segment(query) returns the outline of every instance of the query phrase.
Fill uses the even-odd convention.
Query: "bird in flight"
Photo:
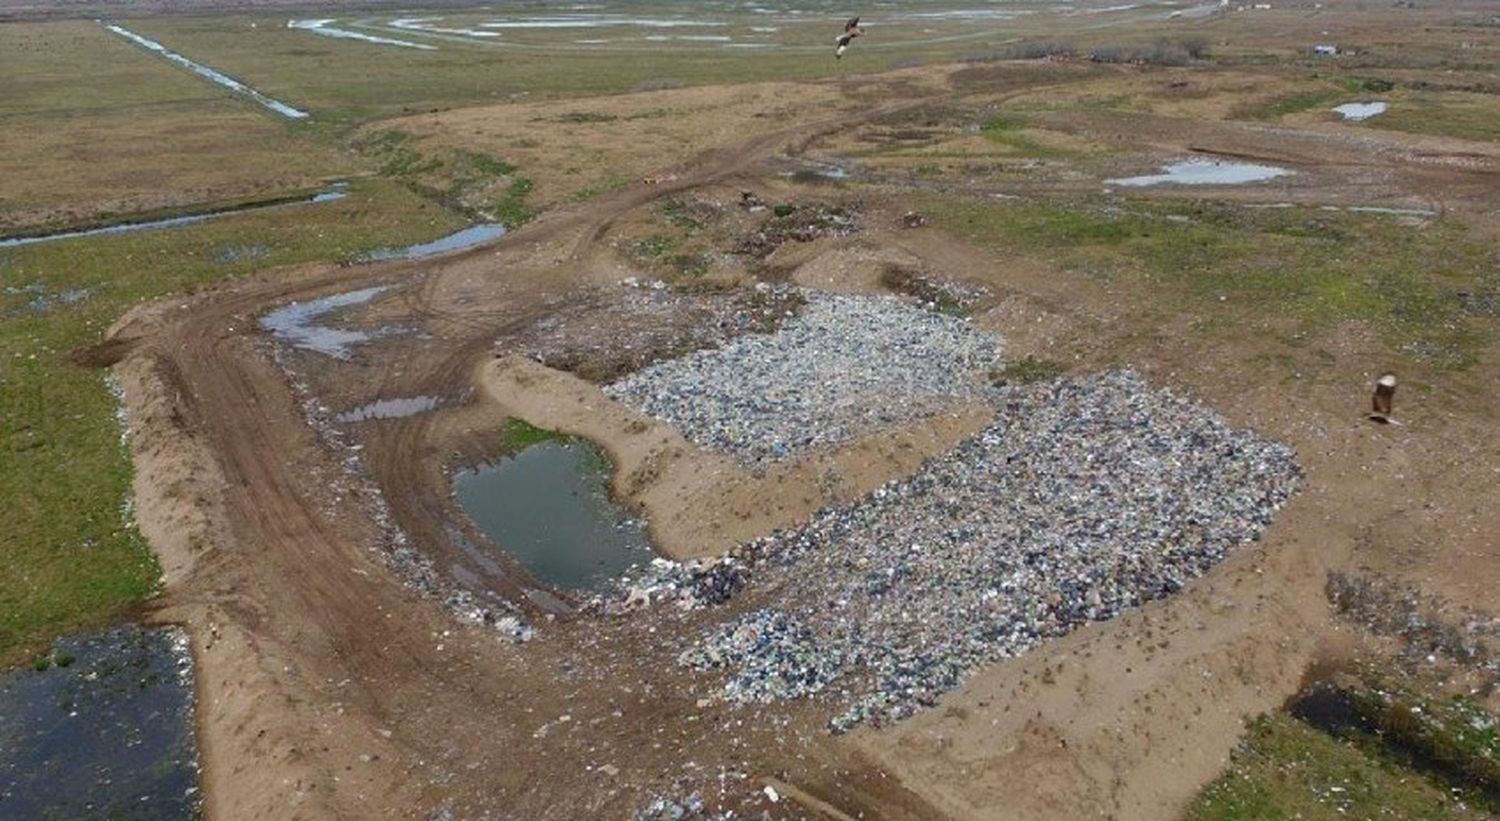
[[[846,22],[843,33],[837,37],[835,42],[837,46],[835,54],[836,59],[840,60],[852,41],[863,34],[863,28],[859,26],[860,16],[855,16]]]

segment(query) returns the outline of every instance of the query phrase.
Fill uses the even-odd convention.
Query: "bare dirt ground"
[[[784,195],[787,158],[827,150],[888,118],[933,103],[934,87],[969,106],[997,99],[975,76],[932,71],[920,82],[867,88],[830,113],[828,87],[782,104],[776,117],[671,164],[647,146],[663,184],[633,184],[554,212],[494,245],[431,261],[275,271],[133,312],[112,333],[134,434],[139,521],[167,566],[169,586],[155,617],[187,625],[198,657],[200,734],[208,812],[213,818],[364,817],[627,817],[653,798],[701,790],[711,806],[810,817],[1167,817],[1220,769],[1245,717],[1279,705],[1332,636],[1322,589],[1328,567],[1368,566],[1427,583],[1460,601],[1482,601],[1497,579],[1496,509],[1479,503],[1500,469],[1492,409],[1473,392],[1419,380],[1402,397],[1404,426],[1373,427],[1360,414],[1379,361],[1359,331],[1332,332],[1329,378],[1291,386],[1242,367],[1259,352],[1242,340],[1205,350],[1177,333],[1192,317],[1029,257],[997,258],[931,228],[903,228],[906,189],[893,183],[862,188],[861,233],[788,249],[782,263],[796,280],[855,290],[875,288],[873,259],[915,260],[933,274],[987,287],[992,304],[976,319],[1007,336],[1009,357],[1044,351],[1082,368],[1129,361],[1155,382],[1189,390],[1239,423],[1296,446],[1308,474],[1305,487],[1264,539],[1177,595],[981,671],[937,707],[895,726],[830,737],[815,703],[736,708],[708,698],[709,682],[675,669],[676,637],[721,616],[650,611],[619,619],[556,612],[515,566],[474,576],[482,589],[518,604],[540,625],[535,640],[517,646],[457,620],[401,582],[380,557],[386,534],[372,512],[372,486],[406,535],[446,574],[471,562],[447,534],[458,515],[447,488],[447,467],[492,453],[493,432],[506,414],[597,438],[617,461],[616,493],[647,511],[663,550],[679,556],[707,553],[903,474],[983,421],[969,408],[757,477],[691,447],[663,425],[636,418],[575,377],[516,359],[496,345],[567,309],[572,295],[631,275],[617,242],[646,208],[667,197],[745,189]],[[1468,212],[1497,175],[1493,149],[1415,138],[1229,124],[1205,128],[1162,117],[1104,115],[1075,126],[1085,139],[1131,146],[1119,165],[1201,147],[1292,163],[1310,172],[1295,184],[1234,195],[1350,202],[1400,195]],[[348,363],[286,353],[296,391],[255,322],[270,306],[375,284],[396,286],[355,319],[421,329],[362,347]],[[470,395],[464,405],[359,428],[366,481],[355,481],[308,421],[303,397],[342,410],[375,396]],[[848,461],[847,485],[819,485],[820,460]],[[784,798],[773,806],[760,787],[771,782]],[[1493,364],[1470,377],[1494,385]]]

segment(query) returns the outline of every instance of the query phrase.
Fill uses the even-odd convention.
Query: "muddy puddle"
[[[0,248],[14,247],[82,237],[130,233],[176,227],[248,212],[299,205],[318,204],[337,201],[347,196],[346,186],[339,184],[318,193],[304,197],[284,199],[233,207],[221,208],[167,218],[136,221],[126,221],[95,228],[68,230],[0,239]]]
[[[335,421],[344,424],[375,420],[399,419],[434,410],[442,404],[442,400],[435,396],[425,395],[421,396],[384,399],[375,401],[339,414],[335,417]]]
[[[784,176],[798,182],[841,182],[847,180],[850,176],[850,170],[846,165],[834,162],[814,161],[804,161],[798,167],[782,173]]]
[[[309,117],[308,113],[266,95],[210,67],[200,64],[166,48],[162,44],[114,24],[104,24],[106,29],[139,45],[178,65],[183,67],[208,80],[245,96],[280,115],[292,119],[305,119]]]
[[[451,234],[432,241],[403,247],[378,249],[361,256],[360,261],[370,262],[402,259],[406,260],[423,258],[439,254],[460,250],[502,237],[506,232],[505,225],[498,223],[481,223],[463,229]]]
[[[59,639],[47,657],[0,676],[0,818],[120,818],[191,819],[201,817],[193,713],[193,669],[186,636],[177,628],[149,630],[129,626]]]
[[[1333,111],[1339,113],[1345,121],[1362,121],[1377,116],[1386,112],[1389,106],[1386,102],[1369,101],[1349,103],[1334,107]]]
[[[1290,170],[1274,166],[1205,159],[1194,159],[1162,166],[1162,174],[1108,179],[1105,184],[1126,187],[1142,187],[1167,184],[1186,185],[1238,185],[1264,181],[1291,174]]]
[[[577,440],[540,442],[489,466],[459,472],[454,479],[455,495],[463,511],[497,545],[509,553],[538,580],[569,590],[599,590],[631,567],[649,562],[655,556],[648,543],[644,523],[630,517],[609,498],[610,466],[605,456],[592,444]]]
[[[391,286],[375,286],[303,302],[292,303],[272,311],[261,318],[261,326],[279,340],[296,348],[315,352],[339,359],[349,359],[353,345],[371,340],[381,335],[382,331],[332,327],[318,322],[321,318],[340,309],[365,304]]]

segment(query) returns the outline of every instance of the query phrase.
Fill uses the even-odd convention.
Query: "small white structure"
[[[1317,44],[1312,47],[1313,54],[1320,56],[1337,56],[1339,52],[1338,46],[1331,44]]]

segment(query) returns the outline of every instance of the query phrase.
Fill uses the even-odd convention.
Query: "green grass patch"
[[[1028,384],[1055,379],[1066,372],[1066,367],[1058,361],[1028,355],[1021,359],[1008,363],[994,375],[994,380],[998,385],[1013,384]]]
[[[1443,819],[1476,819],[1492,817],[1484,811],[1461,805],[1440,786],[1384,760],[1366,755],[1359,747],[1334,738],[1291,717],[1279,714],[1259,718],[1251,723],[1226,772],[1202,792],[1185,813],[1188,821],[1317,821],[1356,818]]]
[[[507,417],[502,424],[502,435],[505,451],[510,454],[518,454],[533,446],[549,442],[584,448],[584,465],[590,471],[606,476],[612,473],[613,465],[605,452],[596,443],[582,437],[536,426],[518,417]]]
[[[600,112],[586,111],[575,111],[566,113],[556,118],[556,122],[577,124],[600,123],[612,122],[620,118],[615,115]]]
[[[572,194],[572,200],[579,202],[585,202],[600,196],[620,190],[628,186],[632,181],[630,177],[616,174],[607,176],[588,185]]]
[[[1470,699],[1460,696],[1439,697],[1409,684],[1382,685],[1371,675],[1368,684],[1340,690],[1358,720],[1337,734],[1340,739],[1350,741],[1372,756],[1380,757],[1446,783],[1473,803],[1485,805],[1493,812],[1500,812],[1500,741],[1496,718]]]
[[[479,152],[467,151],[459,151],[458,154],[480,175],[493,177],[508,176],[515,174],[518,170],[516,166],[504,161]]]
[[[1122,207],[1096,202],[1014,204],[933,199],[922,208],[934,223],[999,251],[1021,250],[1043,256],[1066,269],[1101,280],[1132,284],[1188,299],[1205,316],[1229,319],[1224,328],[1249,327],[1269,316],[1295,321],[1311,331],[1347,320],[1369,322],[1399,349],[1440,367],[1470,366],[1494,330],[1491,325],[1467,321],[1451,290],[1484,283],[1489,267],[1489,247],[1457,220],[1438,220],[1417,231],[1385,216],[1292,209],[1253,210],[1212,203],[1138,201]]]
[[[1012,115],[1000,114],[983,123],[980,128],[981,134],[991,142],[1031,156],[1054,155],[1061,153],[1056,149],[1043,145],[1026,132],[1027,122]]]
[[[1392,99],[1387,112],[1367,122],[1369,127],[1414,133],[1484,141],[1500,141],[1500,99],[1493,95],[1453,92],[1404,92]]]
[[[0,250],[0,395],[0,554],[7,558],[0,570],[0,667],[20,662],[61,633],[106,623],[155,591],[161,574],[126,505],[132,480],[132,467],[115,418],[116,403],[102,373],[72,365],[65,358],[69,351],[97,343],[117,318],[135,304],[263,268],[310,262],[348,259],[377,248],[422,241],[448,234],[464,220],[423,200],[391,181],[357,180],[343,201],[247,213],[171,229],[71,240]]]
[[[518,417],[507,417],[502,425],[502,433],[505,449],[512,453],[518,453],[534,445],[550,441],[567,443],[575,438],[570,435],[536,426]]]
[[[1346,88],[1329,86],[1277,96],[1267,101],[1253,105],[1236,112],[1237,116],[1242,119],[1263,120],[1275,120],[1293,114],[1333,106],[1345,98],[1350,92]]]
[[[0,115],[68,112],[84,109],[111,109],[135,105],[159,105],[170,102],[215,100],[229,93],[113,34],[91,20],[42,23],[7,23],[0,26],[0,54],[6,55],[6,93],[0,97]]]
[[[514,164],[483,153],[462,149],[444,149],[428,152],[415,145],[412,135],[394,128],[372,132],[355,139],[352,144],[357,151],[378,163],[382,174],[399,180],[413,190],[447,207],[487,219],[496,219],[513,229],[533,219],[537,213],[526,203],[535,183],[521,174]]]
[[[671,237],[663,235],[654,235],[638,241],[632,245],[633,256],[648,262],[654,262],[664,259],[677,245],[677,240]]]
[[[800,51],[743,53],[716,47],[578,49],[572,40],[610,35],[610,28],[508,31],[504,43],[465,42],[462,38],[435,39],[408,32],[371,32],[436,45],[436,50],[399,49],[321,37],[286,27],[286,14],[189,16],[128,19],[125,26],[313,114],[312,128],[343,128],[381,118],[472,105],[526,100],[577,98],[645,90],[769,81],[787,82],[886,70],[893,60],[915,57],[942,60],[969,47],[962,41],[980,36],[955,22],[938,24],[953,27],[961,40],[901,47],[874,60],[873,54],[839,61],[810,58]],[[505,14],[455,11],[446,18],[455,25],[468,18],[473,24]],[[824,43],[823,28],[809,22],[802,43]],[[602,122],[607,115],[580,109],[578,123]],[[660,106],[635,116],[668,116]],[[755,15],[742,14],[743,24],[760,24]],[[396,14],[382,14],[375,17],[388,20]]]
[[[534,187],[533,181],[525,177],[518,176],[513,178],[506,188],[504,194],[493,206],[493,215],[509,228],[513,229],[535,218],[536,212],[526,204],[526,199]]]
[[[704,222],[693,215],[686,204],[681,200],[674,198],[668,198],[658,206],[659,213],[673,226],[693,232],[701,230],[705,227]]]

